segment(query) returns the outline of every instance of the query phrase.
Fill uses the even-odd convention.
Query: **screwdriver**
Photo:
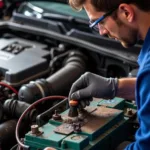
[[[76,100],[71,100],[69,101],[70,109],[68,113],[68,116],[71,117],[77,117],[78,116],[78,112],[77,107],[78,109],[77,105],[78,107],[78,101]]]

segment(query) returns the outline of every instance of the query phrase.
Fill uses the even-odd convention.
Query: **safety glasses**
[[[114,8],[108,12],[106,13],[102,16],[96,20],[94,21],[89,21],[89,27],[95,30],[95,31],[99,31],[99,29],[98,24],[103,21],[106,17],[111,15],[118,7],[116,7]]]

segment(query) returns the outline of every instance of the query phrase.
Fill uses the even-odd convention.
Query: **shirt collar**
[[[140,53],[138,59],[138,63],[141,64],[143,59],[144,59],[146,52],[149,50],[150,46],[150,27],[148,31],[145,39]]]

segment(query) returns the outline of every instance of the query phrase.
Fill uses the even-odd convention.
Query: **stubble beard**
[[[133,46],[137,43],[138,39],[137,41],[138,37],[137,39],[138,32],[137,29],[136,29],[132,27],[130,27],[122,22],[120,19],[119,20],[117,16],[115,19],[116,23],[118,26],[119,29],[120,27],[120,31],[119,33],[120,37],[118,37],[118,39],[123,47],[128,48]],[[124,34],[124,35],[122,34],[123,32]]]

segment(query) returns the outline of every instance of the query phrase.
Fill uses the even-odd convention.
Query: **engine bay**
[[[134,141],[134,134],[139,125],[136,119],[136,105],[134,100],[130,100],[122,99],[117,97],[111,100],[99,99],[94,98],[90,106],[79,112],[79,116],[75,118],[69,118],[67,115],[69,110],[67,98],[72,84],[84,73],[88,71],[106,77],[115,77],[119,78],[126,77],[135,77],[138,69],[137,59],[142,44],[140,42],[132,48],[126,49],[122,47],[120,43],[107,37],[102,37],[88,29],[88,19],[84,11],[80,15],[70,8],[66,2],[55,1],[37,2],[20,2],[18,8],[12,11],[12,15],[9,20],[4,19],[0,23],[0,95],[1,95],[0,110],[0,150],[16,150],[21,149],[42,150],[46,147],[52,147],[59,150],[96,150],[100,148],[103,150],[113,150],[122,142],[127,140]]]

